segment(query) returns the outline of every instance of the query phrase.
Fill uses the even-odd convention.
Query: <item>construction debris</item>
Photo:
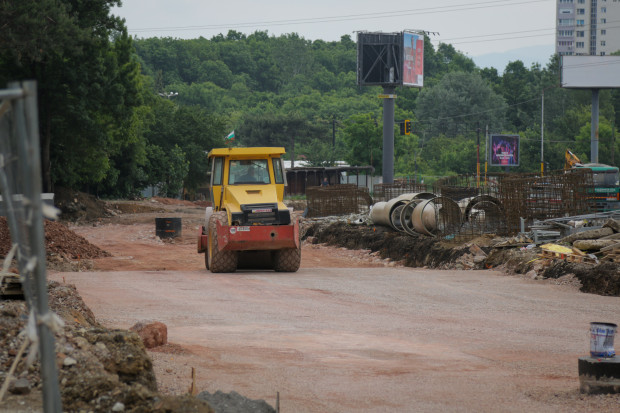
[[[0,297],[5,298],[18,296],[22,296],[23,294],[22,286],[19,275],[15,273],[9,272],[0,271]]]

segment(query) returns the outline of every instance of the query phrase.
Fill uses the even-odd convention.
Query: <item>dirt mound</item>
[[[426,266],[436,268],[455,262],[461,255],[465,254],[466,250],[445,247],[437,239],[428,237],[414,237],[402,234],[382,226],[352,225],[342,222],[335,222],[326,224],[322,222],[312,222],[304,225],[303,238],[312,237],[313,242],[339,246],[351,249],[367,249],[373,252],[379,252],[381,258],[388,258],[394,261],[401,261],[404,265],[412,267],[422,267]]]
[[[60,187],[56,187],[54,194],[54,201],[55,205],[61,212],[61,219],[74,222],[89,222],[104,217],[111,216],[110,212],[107,207],[105,202],[92,195],[66,188]]]
[[[48,257],[55,256],[65,259],[91,259],[110,256],[109,253],[92,244],[84,238],[70,230],[67,226],[58,222],[44,221],[45,239],[45,246]],[[8,253],[12,245],[7,221],[5,217],[0,217],[0,256],[5,257]]]

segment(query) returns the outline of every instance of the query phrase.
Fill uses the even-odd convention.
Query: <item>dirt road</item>
[[[169,342],[176,344],[163,351],[151,352],[162,391],[181,394],[189,388],[191,367],[196,367],[198,390],[234,390],[250,398],[261,398],[275,406],[276,391],[280,393],[281,412],[345,412],[476,411],[497,412],[618,411],[619,396],[581,396],[578,391],[577,359],[589,352],[588,330],[590,321],[618,322],[620,299],[579,293],[574,287],[546,284],[489,271],[440,271],[395,267],[343,251],[305,246],[302,268],[298,273],[246,272],[213,275],[204,270],[202,256],[195,253],[191,219],[187,219],[186,237],[170,245],[154,239],[152,220],[77,229],[92,242],[112,252],[114,257],[97,260],[95,272],[51,273],[50,278],[76,284],[85,301],[105,326],[127,328],[140,320],[156,320],[167,324]]]

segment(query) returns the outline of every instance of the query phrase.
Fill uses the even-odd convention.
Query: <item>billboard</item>
[[[412,33],[404,32],[403,35],[403,50],[404,54],[403,59],[403,86],[423,87],[424,36]]]
[[[371,32],[358,32],[357,41],[357,83],[361,86],[378,86],[391,87],[404,86],[423,87],[424,35],[410,32],[389,33]]]
[[[490,145],[491,156],[490,166],[519,166],[519,158],[520,140],[519,135],[490,135]]]
[[[620,56],[562,56],[561,61],[561,86],[565,88],[584,88],[593,89],[620,88],[620,76],[617,75],[620,73]]]

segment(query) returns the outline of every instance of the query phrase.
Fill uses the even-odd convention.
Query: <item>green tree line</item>
[[[37,79],[44,187],[66,186],[108,197],[132,197],[148,186],[157,185],[167,195],[176,195],[183,189],[193,192],[206,181],[206,151],[225,145],[225,136],[234,129],[236,146],[285,146],[288,155],[314,165],[330,165],[341,159],[352,165],[372,165],[380,175],[382,156],[382,104],[379,87],[359,87],[356,83],[356,42],[345,34],[339,41],[307,40],[295,33],[275,36],[261,30],[248,35],[233,30],[208,39],[130,38],[123,20],[111,15],[111,7],[120,5],[120,0],[23,0],[19,2],[0,2],[0,87],[12,80]],[[492,68],[481,68],[450,44],[433,45],[427,36],[424,47],[425,88],[398,88],[395,113],[396,120],[412,119],[413,135],[395,133],[395,176],[439,176],[475,173],[478,150],[484,160],[485,131],[521,135],[521,164],[515,171],[539,171],[540,165],[541,126],[544,122],[544,158],[550,169],[561,169],[567,147],[587,162],[590,148],[590,92],[561,89],[559,57],[551,55],[546,65],[525,66],[520,60],[510,62],[502,73]],[[604,89],[600,94],[599,161],[613,165],[618,148],[616,121],[620,108],[620,92]],[[544,120],[541,108],[544,92]]]

